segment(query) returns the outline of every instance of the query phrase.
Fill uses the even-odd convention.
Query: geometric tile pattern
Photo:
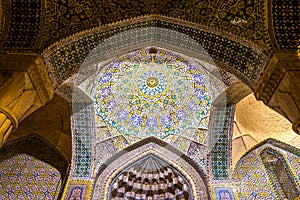
[[[106,161],[117,153],[124,149],[130,145],[141,140],[141,138],[139,138],[134,135],[116,135],[109,138],[105,140],[101,140],[101,137],[96,132],[95,141],[96,139],[95,150],[95,161],[94,172],[96,173],[101,165]],[[178,139],[170,141],[166,141],[170,144],[177,149],[183,152],[202,168],[203,171],[206,171],[207,165],[207,147],[201,144],[186,138],[182,137],[174,137]],[[104,129],[101,129],[102,134],[106,134],[108,131],[106,126]]]
[[[223,105],[225,106],[212,106],[211,124],[210,128],[211,134],[210,143],[211,153],[210,157],[211,157],[210,163],[211,161],[210,167],[212,179],[216,181],[226,180],[230,179],[231,149],[231,140],[233,120],[234,113],[235,109],[235,105],[227,105],[229,106]]]
[[[60,151],[56,149],[53,145],[40,136],[35,134],[31,134],[26,136],[15,139],[4,144],[4,145],[0,150],[0,161],[10,159],[8,158],[12,157],[17,154],[26,154],[31,156],[45,163],[49,164],[55,168],[60,172],[62,179],[64,179],[68,173],[68,163],[67,161],[60,152]]]
[[[253,86],[260,76],[261,71],[264,67],[267,59],[263,53],[249,45],[245,45],[240,41],[238,42],[221,34],[218,34],[213,31],[202,30],[173,23],[166,20],[150,20],[145,19],[132,24],[104,30],[93,31],[85,36],[78,35],[72,38],[76,41],[57,44],[58,47],[53,50],[49,50],[46,54],[48,61],[50,74],[57,84],[61,83],[73,74],[78,71],[81,65],[91,51],[100,44],[111,45],[109,44],[104,44],[107,39],[118,34],[126,31],[136,29],[138,32],[141,28],[150,27],[164,28],[167,30],[172,30],[176,32],[184,34],[190,37],[205,49],[206,53],[218,64],[218,63],[227,70],[235,75],[251,86]],[[123,43],[118,45],[124,49],[128,43]],[[146,38],[140,37],[142,38],[133,38],[138,42]],[[122,37],[130,37],[132,40],[132,35],[126,35],[124,33]],[[157,36],[154,30],[152,38]],[[234,53],[230,53],[224,54],[224,52],[236,52]],[[176,35],[172,41],[176,41]],[[188,45],[185,49],[189,48]]]
[[[199,165],[206,171],[207,165],[207,138],[209,119],[209,113],[211,102],[225,87],[223,82],[211,75],[209,70],[211,65],[191,61],[179,54],[160,48],[155,47],[136,50],[116,58],[104,67],[100,64],[96,66],[99,68],[98,72],[90,75],[87,79],[80,83],[79,87],[94,98],[95,106],[95,134],[93,134],[95,141],[95,163],[94,172],[109,158],[127,146],[145,137],[153,136],[161,139],[167,142],[191,157]],[[78,118],[74,117],[74,127],[77,127],[75,119],[84,120],[88,115]],[[79,125],[86,126],[86,122],[78,122]],[[88,135],[88,130],[82,130],[81,133],[85,131]],[[83,113],[82,109],[79,113]]]
[[[117,153],[118,152],[123,149],[129,145],[129,143],[125,138],[124,136],[120,135],[119,135],[98,143],[98,141],[95,145],[95,171],[93,172],[97,172],[99,167],[107,160]]]
[[[135,17],[156,14],[185,20],[186,21],[209,26],[258,43],[264,39],[263,35],[264,21],[264,7],[265,1],[240,0],[230,1],[181,1],[163,0],[159,1],[153,0],[138,0],[125,2],[105,0],[101,1],[91,0],[48,1],[40,0],[35,0],[22,4],[15,0],[10,5],[10,1],[5,0],[3,4],[8,6],[4,8],[6,16],[12,15],[12,21],[7,17],[8,22],[6,27],[12,26],[11,30],[6,30],[13,34],[17,42],[15,43],[26,42],[39,44],[33,49],[36,51],[42,50],[54,42],[80,31],[86,30],[91,28],[134,18]],[[7,44],[5,48],[10,49]],[[32,9],[27,9],[30,5]],[[17,14],[18,18],[13,16]],[[13,47],[18,48],[15,44]],[[39,32],[38,36],[35,32]],[[19,26],[21,28],[15,29]],[[11,37],[10,41],[13,41]]]
[[[259,1],[250,1],[238,0],[229,2],[225,1],[216,1],[212,2],[206,1],[179,1],[163,0],[159,1],[151,0],[136,0],[133,2],[128,1],[126,4],[118,1],[110,1],[106,0],[100,1],[88,1],[72,1],[72,5],[60,2],[54,2],[48,3],[48,10],[52,11],[47,13],[46,24],[51,31],[49,35],[51,39],[48,44],[68,35],[74,34],[74,32],[100,25],[112,23],[135,17],[152,14],[159,14],[204,24],[208,24],[212,26],[219,27],[228,32],[257,41],[262,39],[263,7],[263,3]],[[233,20],[238,20],[243,18],[248,23],[232,23]],[[52,9],[54,6],[57,10]]]
[[[15,51],[26,50],[32,50],[36,49],[37,38],[39,33],[39,29],[41,24],[42,18],[41,20],[42,12],[42,0],[38,0],[24,1],[15,0],[7,1],[9,0],[4,0],[4,5],[9,5],[10,13],[9,12],[10,17],[8,17],[10,24],[5,27],[8,29],[3,32],[7,34],[6,40],[2,40],[4,42],[1,47],[1,41],[0,46],[1,48]]]
[[[136,142],[142,140],[135,135],[122,135],[112,134],[114,129],[109,129],[107,126],[102,128],[96,128],[97,131],[95,137],[96,144],[95,145],[95,161],[94,172],[97,172],[99,167],[107,160],[123,149]],[[203,145],[185,137],[179,137],[170,138],[165,142],[167,142],[181,151],[192,159],[201,167],[204,172],[207,168],[207,146]],[[107,135],[107,139],[103,140],[103,135]]]
[[[50,165],[35,158],[25,154],[18,154],[13,157],[11,157],[6,160],[2,160],[0,164],[0,199],[45,199],[49,200],[56,199],[60,192],[61,181],[61,177],[59,171]]]
[[[293,199],[299,196],[299,191],[300,187],[299,180],[299,165],[300,161],[299,156],[300,154],[299,149],[273,139],[268,139],[258,145],[257,147],[240,159],[235,168],[233,175],[233,179],[240,199]]]
[[[186,154],[186,155],[192,159],[205,171],[207,170],[208,163],[206,162],[208,161],[207,156],[207,146],[205,146],[201,144],[197,143],[193,141],[191,141],[189,148]]]
[[[293,49],[295,50],[299,48],[300,42],[299,37],[300,39],[300,24],[299,22],[300,12],[299,10],[300,4],[299,0],[284,0],[286,1],[278,0],[273,0],[269,8],[272,12],[271,16],[269,17],[272,22],[273,29],[269,30],[274,31],[275,41],[277,48],[282,49]]]
[[[94,27],[99,25],[99,20],[97,16],[97,6],[100,2],[93,0],[70,0],[66,1],[46,1],[45,6],[45,24],[44,29],[42,34],[42,43],[41,50],[45,48],[50,44],[63,38],[70,34],[71,34]]]
[[[117,129],[123,135],[132,134],[142,138],[152,136],[162,139],[177,135],[185,136],[187,134],[194,135],[198,142],[203,142],[206,137],[206,133],[200,130],[208,128],[208,121],[211,102],[217,95],[225,89],[222,81],[210,75],[206,68],[199,65],[178,54],[168,51],[164,49],[151,47],[134,51],[113,60],[104,70],[92,77],[94,80],[89,85],[93,88],[91,96],[93,97],[95,105],[95,113],[100,116],[107,125]],[[90,79],[85,80],[90,82]]]
[[[266,3],[265,1],[243,0],[236,0],[234,1],[230,1],[230,3],[227,1],[214,1],[214,3],[219,9],[217,14],[210,19],[211,25],[216,27],[221,25],[222,29],[234,34],[248,39],[253,41],[256,43],[264,39],[263,31],[264,33],[264,17],[263,19],[264,11],[264,7]]]
[[[86,102],[81,103],[77,102],[73,104],[73,111],[78,111],[72,115],[72,120],[74,129],[73,131],[73,160],[72,164],[73,166],[71,176],[81,178],[86,178],[90,177],[92,168],[93,152],[93,141],[92,137],[93,125],[93,120],[91,116],[93,116],[93,107],[90,103],[88,106]]]
[[[240,200],[257,199],[266,199],[273,200],[277,199],[268,180],[263,164],[258,156],[255,152],[251,152],[241,159],[236,166],[233,176],[233,179],[236,185],[238,195]]]

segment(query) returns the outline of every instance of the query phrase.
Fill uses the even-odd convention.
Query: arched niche
[[[68,172],[68,163],[59,151],[49,143],[39,136],[34,134],[32,134],[27,136],[19,138],[5,144],[0,150],[0,199],[16,199],[14,198],[23,199],[60,199],[64,188],[66,179]]]
[[[192,190],[189,181],[172,166],[154,155],[150,154],[133,163],[130,165],[114,177],[110,185],[108,193],[108,197],[112,199],[125,198],[145,199],[149,198],[158,199],[191,199],[193,195]]]
[[[299,185],[297,185],[296,180],[291,171],[291,170],[282,154],[274,149],[269,147],[267,147],[260,152],[260,156],[261,158],[269,178],[269,179],[275,190],[274,190],[280,198],[287,199],[293,199],[300,196],[300,194]]]
[[[299,197],[299,179],[297,179],[300,160],[300,153],[299,149],[286,143],[270,138],[256,145],[240,158],[235,167],[233,174],[232,173],[233,181],[237,184],[235,186],[237,195],[242,199],[263,199],[267,197],[271,199],[295,199]],[[277,179],[282,178],[281,182]]]
[[[181,175],[183,183],[186,183],[185,190],[191,190],[189,199],[197,200],[200,199],[211,199],[208,184],[205,173],[190,159],[181,152],[162,141],[153,137],[149,137],[138,142],[118,153],[107,161],[100,167],[97,176],[96,174],[93,190],[92,199],[110,199],[110,193],[112,185],[122,173],[146,159],[153,158],[158,162],[172,169],[174,173]]]

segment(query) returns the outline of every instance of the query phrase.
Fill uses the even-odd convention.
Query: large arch
[[[113,44],[120,45],[120,50],[114,51],[115,46],[111,47],[111,54],[101,54],[104,46],[101,45],[93,51],[86,60],[77,75],[71,78],[72,82],[66,82],[59,87],[58,91],[62,90],[69,91],[68,98],[74,100],[77,106],[76,99],[80,102],[87,98],[90,103],[82,104],[87,106],[79,112],[73,110],[73,145],[72,178],[88,179],[92,179],[93,175],[97,172],[99,166],[107,159],[130,144],[139,141],[131,137],[128,143],[129,138],[125,138],[121,135],[116,135],[103,141],[99,138],[95,137],[96,134],[92,120],[94,115],[92,107],[93,107],[91,100],[87,95],[91,93],[91,86],[85,84],[85,80],[89,77],[96,80],[99,72],[107,67],[114,57],[126,54],[133,49],[146,45],[150,45],[147,43],[140,44],[137,46],[130,46],[124,49],[117,39]],[[173,145],[187,155],[194,159],[201,168],[205,170],[209,169],[210,173],[210,178],[220,182],[226,181],[230,180],[230,169],[231,165],[230,161],[231,155],[231,124],[234,111],[234,104],[240,97],[236,99],[236,93],[232,93],[229,98],[235,99],[226,103],[226,99],[226,95],[221,95],[225,98],[219,98],[214,106],[213,113],[210,117],[213,119],[210,125],[212,127],[209,138],[211,141],[204,145],[184,137],[175,140]],[[220,70],[215,66],[211,64],[206,64],[202,61],[197,59],[193,60],[207,69],[207,73],[210,73],[222,80],[225,76],[225,85],[232,88],[229,93],[238,87],[247,94],[250,89],[245,84],[240,82],[235,76],[225,71]],[[186,42],[187,46],[192,46],[195,42],[184,35],[181,35],[182,42]],[[160,46],[169,47],[178,51],[183,50],[175,45],[160,44],[154,39],[154,43]],[[101,135],[106,135],[105,130],[100,128],[98,131],[104,131]],[[203,49],[198,44],[198,54]],[[98,125],[102,128],[105,127],[105,123]],[[200,136],[203,130],[206,133],[204,129],[199,131]],[[196,50],[192,55],[197,56]],[[81,129],[83,127],[89,127],[85,130]],[[218,149],[222,149],[222,152],[218,152]],[[77,91],[83,95],[76,94]],[[208,162],[211,158],[214,161]],[[182,52],[187,54],[187,50]],[[213,151],[209,155],[208,151]],[[213,62],[212,58],[209,62]],[[80,89],[75,85],[79,85]],[[169,39],[172,38],[169,34]],[[223,109],[224,105],[227,108]],[[81,159],[86,157],[88,159]],[[219,169],[220,164],[222,167]]]
[[[196,122],[201,125],[193,126],[191,131],[182,132],[184,137],[177,138],[178,134],[173,134],[173,139],[167,135],[169,143],[175,146],[194,159],[205,169],[207,168],[208,152],[207,144],[210,143],[210,148],[221,148],[225,151],[219,154],[219,157],[216,161],[216,154],[212,154],[215,158],[213,170],[213,174],[222,174],[217,180],[227,180],[230,176],[230,147],[231,121],[234,111],[234,101],[226,102],[227,95],[220,95],[225,98],[219,98],[217,107],[213,111],[211,115],[207,115],[205,120],[200,119]],[[218,73],[218,68],[212,65],[189,57],[172,51],[155,47],[140,49],[127,53],[128,49],[121,49],[116,52],[114,50],[108,57],[101,54],[102,44],[91,54],[83,65],[79,72],[75,82],[89,95],[94,99],[96,104],[99,100],[94,95],[100,96],[100,90],[95,93],[93,92],[101,85],[97,85],[102,75],[106,73],[107,69],[110,74],[115,65],[119,67],[119,62],[123,63],[123,57],[129,58],[135,62],[136,56],[141,56],[144,60],[152,48],[159,59],[159,52],[167,52],[167,59],[173,55],[172,62],[182,62],[180,61],[175,61],[179,56],[183,59],[182,66],[187,62],[195,63],[188,66],[192,65],[200,71],[203,68],[210,78],[210,82],[214,83],[215,79],[220,79],[222,83],[224,77],[227,77],[223,84],[222,88],[233,85],[231,90],[238,88],[243,88],[240,90],[251,90],[243,83],[238,83],[238,79],[234,76],[228,73],[226,74]],[[97,111],[95,121],[99,121],[95,127],[97,126],[96,131],[94,135],[102,135],[94,137],[96,142],[95,147],[95,167],[98,168],[100,164],[121,149],[130,144],[139,140],[141,133],[137,132],[129,134],[116,123],[112,121],[106,116],[106,121],[100,119],[103,113],[98,113],[101,106],[97,105]],[[212,137],[207,137],[209,128],[201,124],[208,125],[210,117],[216,121],[210,124],[213,129],[210,133]],[[204,140],[194,142],[190,137],[198,137],[197,134],[201,135],[205,135]],[[194,41],[186,39],[181,41],[188,43],[186,46],[194,45]],[[222,170],[215,170],[220,161],[222,164]],[[221,137],[225,141],[216,145],[219,147],[214,147],[217,142]],[[123,55],[113,60],[108,58]],[[235,99],[236,92],[230,96]],[[115,83],[120,80],[115,80],[108,84]],[[117,101],[117,104],[123,104],[123,101]],[[114,130],[109,129],[110,126],[114,126]],[[102,87],[107,87],[106,82]],[[185,38],[187,37],[181,34],[181,37]],[[181,49],[175,46],[173,49]],[[215,98],[220,91],[213,96]],[[199,129],[198,134],[194,130]],[[207,142],[207,138],[213,141]],[[208,90],[211,90],[210,86],[208,85]],[[107,99],[100,102],[107,102]],[[200,45],[198,50],[202,50]],[[103,59],[108,59],[108,61],[103,61]],[[139,60],[135,65],[139,65]],[[111,98],[111,100],[116,100],[116,98]],[[111,113],[116,113],[116,109]],[[143,52],[146,54],[142,57]],[[110,110],[109,107],[104,109]],[[166,44],[158,44],[162,46]],[[111,116],[114,118],[119,116]],[[222,134],[218,134],[221,130]],[[193,85],[188,86],[193,88]],[[115,142],[119,145],[114,145]],[[228,108],[223,109],[224,106]],[[135,48],[136,46],[130,47]],[[121,45],[116,42],[116,44]]]
[[[67,78],[73,75],[75,80],[75,86],[83,82],[86,78],[96,72],[96,63],[102,61],[101,65],[105,66],[112,58],[142,47],[156,46],[174,50],[181,53],[190,55],[196,58],[200,62],[204,61],[216,66],[210,71],[219,77],[224,79],[224,75],[228,77],[226,85],[236,84],[237,89],[244,84],[238,84],[238,79],[233,74],[240,78],[252,88],[254,85],[246,75],[235,69],[230,66],[226,60],[226,67],[222,61],[218,61],[217,57],[209,58],[211,52],[206,53],[206,49],[201,48],[201,42],[196,40],[188,34],[172,29],[165,29],[164,27],[156,26],[154,22],[148,19],[150,24],[144,27],[134,26],[130,28],[126,27],[125,30],[112,31],[110,36],[99,40],[99,37],[104,37],[101,29],[91,31],[79,34],[75,37],[64,41],[62,45],[54,46],[45,51],[43,55],[47,58],[47,63],[52,75],[58,86]],[[216,113],[215,117],[214,130],[211,143],[219,143],[215,146],[210,146],[214,151],[211,157],[214,161],[208,166],[206,160],[203,162],[205,166],[211,168],[211,177],[218,181],[225,181],[230,179],[230,144],[231,122],[234,111],[234,99],[227,108],[219,112],[217,107],[214,109]],[[82,164],[74,160],[77,164],[73,165],[75,172],[73,177],[82,178],[91,178],[91,168],[98,169],[91,162],[92,154],[95,150],[91,148],[86,152],[87,148],[82,146],[83,142],[72,144],[76,152],[74,157],[88,156],[89,161],[84,160]],[[231,44],[235,42],[238,43],[246,48],[243,58],[249,58],[249,52],[257,61],[264,57],[259,50],[250,44],[241,40],[235,41],[231,38],[224,39],[222,34],[219,33],[211,37],[220,37],[220,40],[211,39],[214,41],[220,41],[225,40]],[[85,143],[92,147],[92,132],[86,131]],[[90,109],[84,116],[85,120],[78,115],[78,119],[82,121],[87,121],[92,114]],[[74,132],[74,138],[80,138],[83,132]],[[225,119],[227,123],[224,127],[219,122]],[[249,89],[242,87],[241,91],[248,93]],[[79,155],[82,150],[90,155]],[[219,163],[222,163],[222,169],[217,170]],[[58,69],[62,66],[67,66],[72,68],[70,69],[64,68]],[[217,149],[221,149],[225,151],[218,154]],[[258,65],[262,68],[266,60]],[[100,57],[93,57],[93,55],[100,55]],[[241,60],[237,57],[232,60]],[[78,167],[79,165],[89,167]],[[122,36],[119,38],[117,33]],[[230,44],[226,45],[231,48]],[[197,30],[204,34],[201,30]],[[73,57],[74,53],[77,56]],[[223,118],[224,114],[227,117]],[[225,142],[218,142],[221,140]],[[65,59],[67,55],[68,59]]]
[[[176,43],[178,35],[172,35],[176,40],[172,39],[165,40],[165,35],[160,30],[164,29],[170,31],[174,31],[178,34],[182,34],[191,39],[204,48],[208,55],[212,57],[217,66],[230,72],[242,80],[248,85],[253,88],[257,82],[261,73],[268,61],[268,57],[264,54],[262,50],[258,48],[254,45],[242,39],[234,38],[229,34],[181,20],[160,16],[148,16],[135,19],[135,20],[116,23],[112,26],[99,27],[79,33],[52,45],[42,53],[47,64],[52,79],[57,86],[78,71],[81,65],[92,50],[101,43],[105,47],[104,52],[109,54],[113,50],[127,48],[134,44],[145,43],[155,44],[155,41],[162,43],[166,42],[172,44],[172,41],[176,45],[190,52],[194,51],[194,46],[185,46],[186,43]],[[113,37],[126,32],[130,34],[125,34],[120,38]],[[109,40],[111,38],[115,38],[115,41]],[[222,52],[230,52],[225,54]],[[130,39],[133,35],[135,37]]]
[[[183,155],[180,151],[164,142],[158,139],[153,137],[149,137],[140,141],[121,151],[112,157],[106,162],[101,166],[95,179],[93,190],[92,199],[108,199],[108,189],[110,186],[110,184],[114,177],[127,167],[143,158],[149,155],[153,155],[161,159],[165,162],[169,164],[177,170],[181,174],[182,174],[191,185],[193,196],[194,197],[190,199],[210,199],[210,191],[208,183],[206,174],[187,156]],[[124,166],[124,160],[128,161]]]

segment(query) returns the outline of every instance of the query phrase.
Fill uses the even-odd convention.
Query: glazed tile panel
[[[33,157],[29,156],[25,154],[18,154],[14,156],[2,161],[0,164],[0,199],[38,199],[40,200],[45,199],[49,200],[56,199],[60,191],[61,180],[61,176],[58,170],[48,164],[41,161]]]
[[[258,156],[255,152],[251,152],[246,156],[239,161],[236,167],[234,172],[233,179],[236,185],[238,195],[241,200],[264,199],[273,200],[277,199],[274,194],[272,190],[271,186],[268,180],[266,172],[261,161]]]

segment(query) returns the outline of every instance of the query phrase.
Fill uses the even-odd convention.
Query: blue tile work
[[[210,129],[211,133],[210,144],[210,170],[212,180],[218,181],[225,180],[230,180],[230,171],[231,149],[231,143],[232,129],[234,113],[235,109],[235,105],[231,105],[225,106],[212,106],[211,123]]]
[[[253,150],[240,159],[235,168],[232,178],[236,186],[236,194],[240,200],[253,199],[266,199],[273,200],[278,199],[275,195],[269,180],[268,180],[266,172],[262,162],[255,150]]]
[[[291,167],[295,172],[296,176],[297,175],[299,181],[300,179],[300,157],[296,155],[291,154],[293,153],[288,152],[287,157],[289,163]]]
[[[93,106],[80,103],[73,103],[73,111],[77,109],[77,112],[73,114],[73,119],[72,117],[73,125],[73,166],[71,176],[81,178],[86,178],[90,177],[92,168],[93,152],[93,141],[92,137],[93,125],[93,120],[91,116],[93,116]]]
[[[190,145],[186,154],[188,156],[192,159],[205,171],[207,171],[207,166],[208,162],[207,157],[207,147],[194,141],[191,141]]]
[[[111,37],[123,32],[130,30],[139,30],[148,27],[164,28],[162,29],[171,30],[186,35],[196,41],[201,46],[202,46],[209,56],[230,72],[234,74],[245,82],[250,86],[253,86],[257,81],[268,59],[266,57],[261,51],[250,45],[229,37],[216,31],[201,30],[193,27],[190,27],[162,20],[149,20],[138,21],[129,25],[125,25],[121,24],[110,29],[104,30],[96,30],[80,35],[74,36],[72,42],[68,42],[68,40],[60,42],[54,50],[50,49],[49,52],[44,55],[47,59],[50,66],[50,74],[55,81],[59,84],[61,83],[73,74],[76,73],[91,51],[100,44],[104,44]],[[124,37],[124,43],[119,43],[119,48],[117,49],[128,47],[128,43]],[[156,32],[146,41],[150,42],[158,36],[160,32]],[[140,42],[144,39],[143,35],[138,37],[134,37],[134,40]],[[127,38],[133,38],[132,34],[128,34]],[[109,47],[115,45],[111,44],[106,44]],[[175,34],[173,38],[178,38]],[[235,52],[233,53],[223,53],[225,52]],[[184,48],[189,49],[186,45]]]
[[[299,180],[297,176],[298,167],[300,162],[299,156],[300,152],[297,148],[270,138],[256,145],[252,150],[242,157],[236,165],[232,178],[233,181],[236,187],[236,195],[238,195],[240,199],[265,199],[267,198],[271,200],[276,199],[292,199],[299,195]],[[281,179],[282,181],[277,181]]]

